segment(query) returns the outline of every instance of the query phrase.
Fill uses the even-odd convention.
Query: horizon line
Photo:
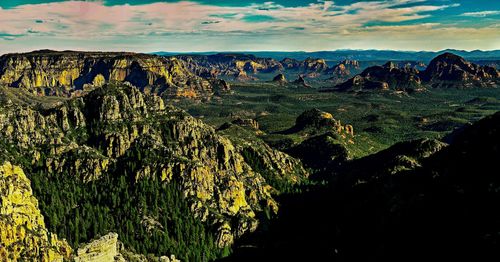
[[[263,52],[261,53],[270,52],[295,53],[308,53],[327,52],[350,51],[391,51],[395,52],[418,53],[428,52],[429,53],[436,53],[445,51],[449,50],[467,52],[472,52],[476,51],[483,52],[491,52],[500,51],[500,49],[459,49],[449,48],[437,50],[409,50],[387,49],[343,49],[321,50],[310,51],[298,50],[231,50],[222,50],[200,51],[162,51],[164,50],[147,52],[139,51],[113,50],[98,50],[66,49],[52,49],[42,48],[40,49],[34,49],[30,51],[10,52],[4,53],[0,51],[0,55],[13,54],[17,54],[30,53],[40,51],[70,52],[97,52],[110,53],[114,52],[121,53],[153,54],[162,53],[185,54],[206,53],[242,53]]]

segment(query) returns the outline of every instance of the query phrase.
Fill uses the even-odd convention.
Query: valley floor
[[[335,118],[353,126],[358,143],[352,148],[355,158],[371,154],[386,148],[398,142],[422,138],[438,138],[468,123],[474,122],[485,116],[490,115],[500,110],[500,91],[496,89],[471,89],[467,90],[447,89],[435,89],[421,93],[407,94],[388,92],[347,93],[341,92],[319,92],[315,89],[302,89],[281,87],[266,83],[252,83],[250,84],[234,84],[234,93],[224,95],[219,99],[201,103],[194,103],[190,100],[176,101],[172,103],[184,109],[192,115],[216,127],[237,118],[251,118],[257,120],[261,130],[266,134],[262,137],[272,140],[280,139],[278,132],[285,130],[294,125],[296,117],[306,110],[316,108],[331,113]]]

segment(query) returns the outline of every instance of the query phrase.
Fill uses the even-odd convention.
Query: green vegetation
[[[407,95],[384,92],[358,93],[358,94],[336,92],[332,93],[320,93],[315,89],[302,89],[281,87],[267,83],[261,84],[233,84],[234,94],[225,95],[220,99],[204,103],[193,103],[187,100],[174,103],[193,115],[216,127],[226,122],[230,122],[232,117],[253,118],[259,122],[261,130],[267,134],[260,137],[278,148],[284,144],[302,141],[304,138],[293,135],[282,136],[275,133],[288,129],[294,125],[297,117],[306,110],[315,108],[332,113],[334,118],[339,120],[344,124],[351,124],[354,128],[355,136],[355,144],[351,144],[348,148],[353,157],[362,157],[382,150],[398,142],[422,138],[438,138],[458,127],[466,123],[473,122],[485,116],[500,110],[500,93],[498,89],[473,89],[467,90],[445,89],[436,89],[426,92]]]
[[[49,231],[57,233],[61,237],[66,238],[73,247],[109,232],[117,232],[128,250],[142,254],[174,254],[184,261],[197,261],[212,260],[221,256],[223,251],[216,247],[213,234],[207,230],[208,226],[195,217],[181,194],[180,188],[175,182],[165,183],[155,179],[144,179],[134,182],[132,178],[125,175],[117,176],[108,175],[99,180],[83,183],[67,174],[55,174],[51,175],[41,172],[37,172],[30,176],[34,192],[38,199],[46,221]]]

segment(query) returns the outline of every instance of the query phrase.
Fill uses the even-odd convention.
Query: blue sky
[[[231,0],[168,1],[146,0],[101,0],[79,1],[43,0],[0,0],[0,53],[17,52],[46,48],[53,49],[134,51],[139,52],[166,51],[230,51],[259,50],[306,51],[348,49],[437,50],[451,48],[471,50],[478,49],[500,49],[500,0],[367,0],[363,1],[347,0],[328,1],[296,0],[255,0],[251,1]]]

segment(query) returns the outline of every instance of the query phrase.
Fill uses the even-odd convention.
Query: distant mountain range
[[[261,57],[273,58],[277,60],[281,60],[285,58],[291,58],[299,60],[303,60],[309,57],[320,58],[330,61],[355,60],[362,61],[378,61],[376,60],[386,61],[390,60],[397,61],[406,60],[428,62],[437,56],[446,53],[453,53],[462,57],[468,60],[500,60],[500,50],[483,51],[478,50],[469,51],[450,49],[435,52],[429,51],[405,51],[383,50],[342,50],[328,51],[306,52],[292,52],[268,51],[216,52],[198,52],[190,53],[168,52],[155,52],[154,54],[165,56],[182,55],[190,54],[203,55],[217,54],[218,53],[250,54]]]

